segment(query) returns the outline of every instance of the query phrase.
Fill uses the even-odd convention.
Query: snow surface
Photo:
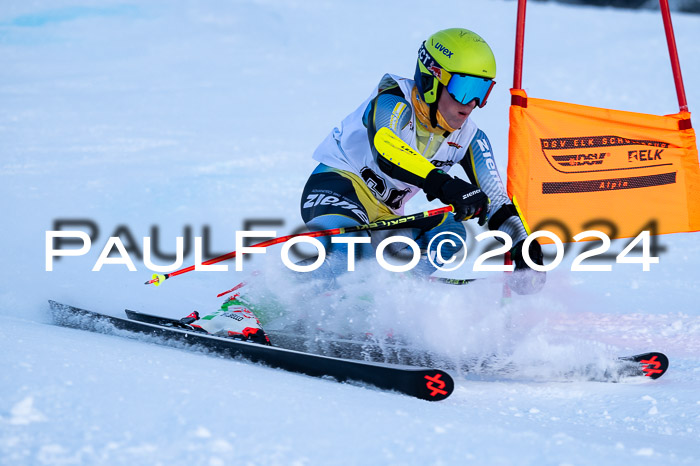
[[[333,314],[333,325],[368,325],[376,332],[393,329],[433,349],[476,356],[502,352],[518,370],[506,376],[490,373],[458,374],[456,393],[443,403],[430,403],[372,389],[306,377],[176,349],[50,325],[47,298],[119,316],[125,307],[177,317],[219,305],[215,295],[247,277],[245,273],[194,273],[172,279],[159,289],[141,285],[151,274],[136,257],[137,273],[121,265],[105,265],[99,273],[91,270],[109,236],[124,225],[138,244],[158,226],[162,251],[174,252],[174,239],[191,226],[191,235],[202,236],[208,226],[213,252],[234,250],[234,234],[250,219],[275,220],[278,235],[292,233],[302,224],[297,210],[301,190],[314,164],[309,155],[331,128],[364,99],[385,71],[412,76],[418,44],[437,29],[459,26],[471,28],[487,39],[498,58],[498,84],[487,106],[473,115],[492,140],[503,177],[507,163],[507,123],[516,9],[515,2],[435,2],[389,2],[310,0],[302,2],[240,1],[156,1],[133,3],[5,0],[0,9],[0,195],[3,219],[0,235],[0,464],[656,464],[700,464],[700,325],[697,233],[663,236],[661,262],[645,273],[636,265],[615,265],[610,273],[567,272],[574,253],[548,277],[547,287],[535,297],[515,297],[509,307],[501,307],[498,277],[465,287],[429,286],[379,273],[370,283],[348,276],[346,286],[371,294],[377,307],[368,315]],[[532,96],[639,112],[669,114],[678,109],[659,13],[533,3],[529,4],[523,85]],[[672,359],[669,373],[655,382],[609,384],[587,381],[580,369],[591,361],[599,369],[611,355],[649,351],[663,351]],[[53,272],[45,272],[45,231],[53,229],[55,219],[91,219],[100,229],[88,256],[57,259]],[[675,13],[673,18],[690,110],[700,107],[700,16]],[[278,247],[246,263],[246,270],[265,269],[278,297],[292,300],[301,290],[274,270],[282,268]],[[406,211],[422,210],[430,205],[417,198]],[[614,241],[618,252],[628,243]]]

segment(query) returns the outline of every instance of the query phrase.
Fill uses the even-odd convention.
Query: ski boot
[[[195,311],[186,317],[182,318],[180,322],[196,331],[204,332],[211,335],[267,345],[271,345],[270,339],[262,328],[258,319],[255,314],[233,296],[222,304],[221,308],[201,317],[199,312]]]

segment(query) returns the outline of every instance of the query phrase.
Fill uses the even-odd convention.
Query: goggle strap
[[[428,51],[424,41],[418,52],[418,58],[426,69],[441,83],[446,86],[449,82],[451,78],[451,73],[443,69]]]

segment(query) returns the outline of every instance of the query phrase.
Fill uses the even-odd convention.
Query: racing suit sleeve
[[[390,86],[381,92],[370,103],[365,112],[363,121],[368,131],[372,153],[380,169],[388,176],[423,189],[429,200],[437,198],[446,205],[452,205],[455,217],[459,222],[477,215],[481,226],[485,223],[489,199],[479,187],[448,175],[439,169],[400,138],[400,131],[410,122],[412,109],[397,86]]]
[[[405,98],[397,84],[380,92],[369,104],[363,116],[363,123],[367,129],[372,153],[380,169],[389,176],[395,179],[423,188],[426,175],[436,167],[422,156],[414,151],[406,143],[403,151],[393,151],[389,153],[383,153],[378,150],[375,144],[375,137],[381,128],[386,128],[395,134],[398,138],[400,131],[408,125],[412,117],[412,108],[410,104]]]

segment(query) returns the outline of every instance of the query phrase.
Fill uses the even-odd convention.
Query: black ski
[[[119,318],[63,304],[49,300],[55,324],[101,333],[130,337],[140,337],[147,336],[147,341],[158,344],[191,348],[200,348],[212,353],[229,357],[238,357],[275,368],[316,377],[331,377],[340,382],[354,381],[374,386],[381,389],[394,391],[429,401],[440,401],[448,397],[454,389],[454,382],[451,376],[442,370],[420,367],[410,367],[350,360],[329,357],[280,348],[222,338],[178,328],[173,319],[159,318],[150,322]]]
[[[384,342],[380,345],[375,341],[344,338],[334,334],[307,334],[297,331],[288,331],[265,328],[266,333],[275,347],[336,358],[384,363],[395,365],[423,367],[435,367],[444,370],[458,370],[453,362],[437,355],[423,351],[417,352],[410,347],[397,343],[388,343]],[[129,319],[168,327],[192,329],[177,319],[138,312],[127,309],[125,311]],[[459,368],[464,372],[468,372],[471,367],[466,366]]]
[[[160,316],[153,315],[127,309],[125,309],[125,313],[129,319],[152,324],[156,325],[181,328],[186,328],[186,326],[181,323],[180,320],[172,318]]]
[[[391,345],[385,344],[380,347],[372,342],[347,340],[338,338],[329,338],[324,346],[324,354],[331,352],[334,356],[346,359],[357,359],[368,358],[373,361],[388,361],[401,364],[411,365],[416,363],[451,370],[457,370],[453,361],[445,361],[435,355],[429,354],[417,355],[401,345]],[[653,380],[661,377],[667,370],[670,362],[665,354],[657,352],[649,352],[630,356],[618,357],[614,366],[602,376],[592,378],[593,381],[616,382],[625,377],[648,377]],[[306,340],[304,336],[281,332],[267,331],[273,343],[279,347],[297,350],[304,347]],[[185,327],[179,320],[171,318],[153,315],[130,310],[125,310],[129,319],[169,327]],[[469,372],[471,368],[469,361],[459,368],[463,372]],[[321,339],[317,336],[315,340]]]

